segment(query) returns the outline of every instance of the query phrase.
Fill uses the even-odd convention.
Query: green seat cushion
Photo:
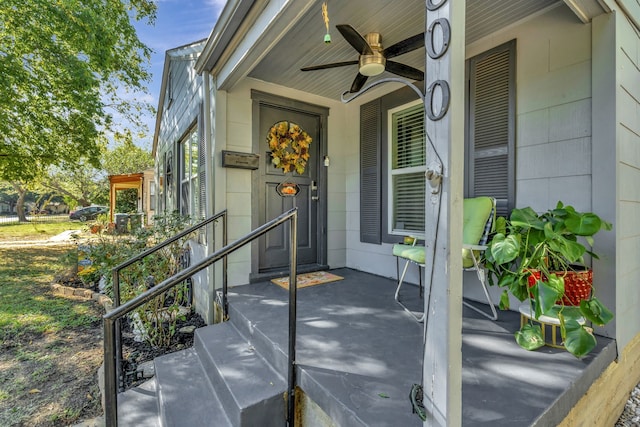
[[[464,198],[463,205],[463,244],[477,245],[485,232],[485,227],[493,209],[493,200],[489,197]],[[473,261],[469,249],[463,249],[462,253],[463,259],[463,268],[469,268],[473,266]]]
[[[399,257],[403,258],[408,259],[419,264],[424,264],[425,260],[425,250],[424,246],[414,246],[402,244],[394,244],[393,249],[393,255]]]

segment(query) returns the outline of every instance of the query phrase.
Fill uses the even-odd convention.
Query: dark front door
[[[259,185],[260,190],[258,220],[261,225],[293,207],[298,207],[298,264],[311,266],[320,264],[319,238],[318,233],[321,215],[319,206],[324,202],[320,197],[319,185],[321,132],[321,115],[267,104],[259,104],[259,150],[261,157]],[[273,125],[284,121],[296,124],[311,137],[312,141],[308,148],[310,156],[303,174],[295,172],[285,174],[282,169],[273,165],[268,140],[269,132]],[[259,240],[259,273],[289,269],[289,226],[287,222]],[[300,191],[295,197],[282,197],[277,191],[277,186],[283,182],[296,183]]]

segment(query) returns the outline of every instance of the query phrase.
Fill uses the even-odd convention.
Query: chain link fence
[[[36,215],[27,215],[27,221],[31,223],[48,223],[69,221],[69,214],[38,214]],[[19,219],[17,215],[10,215],[8,216],[0,216],[0,224],[19,224]]]

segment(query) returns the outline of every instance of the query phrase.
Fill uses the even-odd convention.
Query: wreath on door
[[[276,168],[281,168],[286,174],[294,171],[299,174],[303,174],[310,156],[309,149],[312,139],[299,125],[285,121],[280,121],[272,126],[269,131],[267,138],[268,145],[271,151],[272,163]]]

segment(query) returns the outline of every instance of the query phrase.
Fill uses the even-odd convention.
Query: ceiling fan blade
[[[350,93],[355,93],[359,91],[362,87],[366,81],[368,77],[358,73],[355,78],[350,89]]]
[[[345,66],[353,65],[357,65],[359,63],[358,59],[353,61],[349,61],[332,63],[305,67],[301,68],[301,71],[309,71],[327,69],[340,67]]]
[[[383,50],[383,54],[386,58],[390,58],[404,54],[412,51],[424,46],[425,40],[424,41],[425,34],[423,33],[418,34],[403,40]]]
[[[362,35],[359,34],[352,26],[348,25],[336,25],[336,27],[342,35],[346,41],[350,44],[357,50],[359,54],[365,54],[369,55],[373,54],[372,49]]]
[[[404,64],[392,61],[386,61],[386,71],[405,77],[409,79],[421,81],[424,80],[424,73],[418,69]]]

